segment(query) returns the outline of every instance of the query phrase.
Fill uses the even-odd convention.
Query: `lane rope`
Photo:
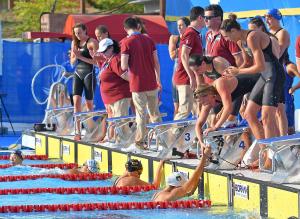
[[[142,192],[146,192],[152,190],[156,190],[157,188],[153,185],[146,185],[144,186],[124,186],[118,187],[114,186],[106,187],[69,187],[47,188],[32,188],[10,189],[0,189],[0,195],[6,195],[27,194],[47,193],[64,194],[113,194],[111,195],[118,194],[125,194],[127,195],[133,193]]]
[[[31,160],[47,160],[48,158],[48,156],[46,155],[23,155],[24,159]],[[11,155],[2,155],[1,157],[0,155],[0,160],[9,160],[10,156]]]
[[[84,181],[101,180],[111,179],[112,175],[111,173],[82,173],[78,174],[52,174],[32,175],[14,175],[4,176],[0,176],[0,182],[8,182],[26,180],[33,180],[43,178],[57,178],[70,181]]]
[[[25,165],[27,166],[39,168],[51,169],[53,168],[68,169],[77,168],[78,166],[78,164],[74,163],[70,163],[66,164],[35,164]],[[12,167],[14,165],[8,164],[2,164],[4,165],[0,165],[0,169],[4,169]]]
[[[11,213],[32,212],[45,212],[68,211],[92,211],[99,210],[97,211],[104,210],[125,210],[148,209],[171,209],[194,208],[206,208],[211,207],[211,200],[181,200],[177,201],[162,201],[156,202],[152,201],[142,202],[119,202],[97,203],[89,203],[67,204],[31,205],[7,206],[0,206],[0,213]]]

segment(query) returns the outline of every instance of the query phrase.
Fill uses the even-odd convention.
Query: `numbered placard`
[[[64,144],[62,146],[63,155],[70,155],[70,145]]]
[[[41,138],[37,137],[35,139],[35,146],[38,147],[42,147],[42,142]]]
[[[99,162],[102,162],[102,152],[98,151],[94,151],[94,159]]]
[[[184,139],[186,142],[190,142],[192,140],[191,133],[190,132],[186,132],[184,135]]]

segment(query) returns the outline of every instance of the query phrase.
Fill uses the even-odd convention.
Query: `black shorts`
[[[259,74],[242,74],[237,76],[236,77],[238,81],[238,82],[237,86],[231,95],[233,104],[232,112],[231,114],[235,116],[237,116],[239,112],[241,105],[242,104],[244,95],[252,91],[260,76]]]
[[[74,75],[73,82],[73,95],[77,95],[82,96],[83,91],[84,89],[84,92],[86,100],[93,100],[94,98],[94,93],[96,85],[96,79],[95,74],[93,71],[88,73],[81,73],[76,71]]]
[[[284,100],[284,91],[283,93],[285,78],[283,67],[278,61],[274,61],[272,62],[266,62],[266,68],[264,72],[262,72],[260,77],[254,87],[250,95],[249,99],[253,101],[257,104],[261,106],[272,106],[277,107],[279,102]]]

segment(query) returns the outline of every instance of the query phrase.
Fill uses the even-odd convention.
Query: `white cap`
[[[102,40],[99,42],[99,47],[97,51],[98,52],[102,53],[103,52],[108,48],[108,47],[113,45],[113,41],[109,38],[106,38]]]
[[[183,185],[188,179],[188,175],[186,173],[182,172],[174,172],[169,176],[168,176],[167,180],[167,184],[171,186],[179,187]]]
[[[89,159],[91,160],[87,160],[86,163],[87,167],[90,172],[95,173],[99,172],[100,169],[97,161],[95,160]]]

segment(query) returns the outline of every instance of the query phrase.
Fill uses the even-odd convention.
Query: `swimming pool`
[[[235,212],[231,209],[225,206],[214,206],[209,209],[161,209],[139,210],[117,210],[95,211],[65,212],[49,212],[41,213],[37,212],[31,213],[10,213],[0,214],[0,218],[13,218],[17,219],[30,218],[111,218],[115,219],[124,218],[167,218],[165,219],[174,218],[180,219],[183,218],[195,219],[208,218],[252,218],[259,217],[256,215],[252,215],[248,212]],[[44,193],[36,194],[0,195],[0,206],[9,205],[17,206],[24,205],[51,204],[78,203],[111,202],[141,202],[150,200],[155,191],[150,191],[148,192],[142,192],[125,195],[120,194],[116,195],[72,194],[56,194]],[[73,187],[100,187],[111,186],[114,179],[90,181],[66,181],[59,179],[41,178],[43,179],[8,182],[0,182],[0,189],[25,188],[44,188]],[[0,169],[0,175],[33,174],[64,173],[64,170],[57,169],[51,170],[25,166],[21,167],[13,167],[5,169]],[[61,163],[61,161],[39,161],[25,160],[24,164],[41,163]],[[1,161],[1,164],[6,164],[8,161]]]

